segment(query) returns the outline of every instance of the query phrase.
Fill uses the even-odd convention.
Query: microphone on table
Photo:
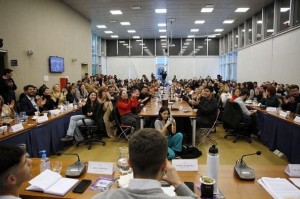
[[[245,156],[256,155],[261,155],[261,151],[257,151],[256,153],[246,154],[241,157],[241,159],[237,160],[236,164],[234,168],[234,172],[237,177],[241,180],[255,180],[255,173],[253,169],[247,166],[243,159]]]
[[[73,178],[78,178],[82,176],[85,172],[86,168],[86,165],[80,161],[80,158],[78,154],[68,153],[63,153],[60,151],[56,153],[57,156],[66,155],[73,155],[77,156],[78,159],[77,162],[74,163],[67,167],[66,172],[66,177]]]

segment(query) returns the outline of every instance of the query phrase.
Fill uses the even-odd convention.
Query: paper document
[[[289,178],[296,186],[300,188],[300,178]]]
[[[280,178],[273,178],[263,177],[257,181],[259,182],[257,183],[261,184],[264,188],[273,198],[278,199],[298,198],[300,198],[300,190],[298,189],[291,183],[286,179]]]

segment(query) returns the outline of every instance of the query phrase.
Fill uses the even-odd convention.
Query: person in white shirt
[[[31,173],[32,169],[32,160],[26,157],[26,152],[18,146],[8,145],[0,145],[0,163],[1,161],[0,168],[0,199],[19,199],[19,190],[22,184],[30,179],[32,175]]]
[[[177,198],[194,199],[199,197],[195,194],[182,182],[175,169],[169,162],[167,159],[167,141],[164,135],[163,135],[157,130],[150,128],[145,128],[139,130],[133,134],[129,141],[129,164],[133,170],[134,178],[130,180],[128,188],[122,188],[114,190],[110,190],[103,193],[96,194],[93,198],[96,199],[116,199],[120,198],[133,199],[162,199]],[[161,187],[161,180],[163,180],[174,186],[177,196],[172,197],[164,193]]]

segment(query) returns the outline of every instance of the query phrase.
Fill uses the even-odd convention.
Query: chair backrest
[[[118,128],[122,127],[121,126],[121,116],[120,115],[117,107],[115,107],[114,106],[113,111],[114,118]]]
[[[224,107],[224,110],[222,116],[223,122],[227,124],[231,127],[235,129],[238,128],[238,127],[242,121],[243,117],[243,113],[239,104],[235,102],[227,102]]]
[[[297,103],[296,112],[295,110],[296,114],[300,114],[300,103]]]

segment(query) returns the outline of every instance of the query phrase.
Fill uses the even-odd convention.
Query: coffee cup
[[[201,197],[206,198],[211,198],[213,197],[214,189],[215,179],[211,178],[213,177],[206,176],[202,176],[201,178],[200,176],[201,188]]]

